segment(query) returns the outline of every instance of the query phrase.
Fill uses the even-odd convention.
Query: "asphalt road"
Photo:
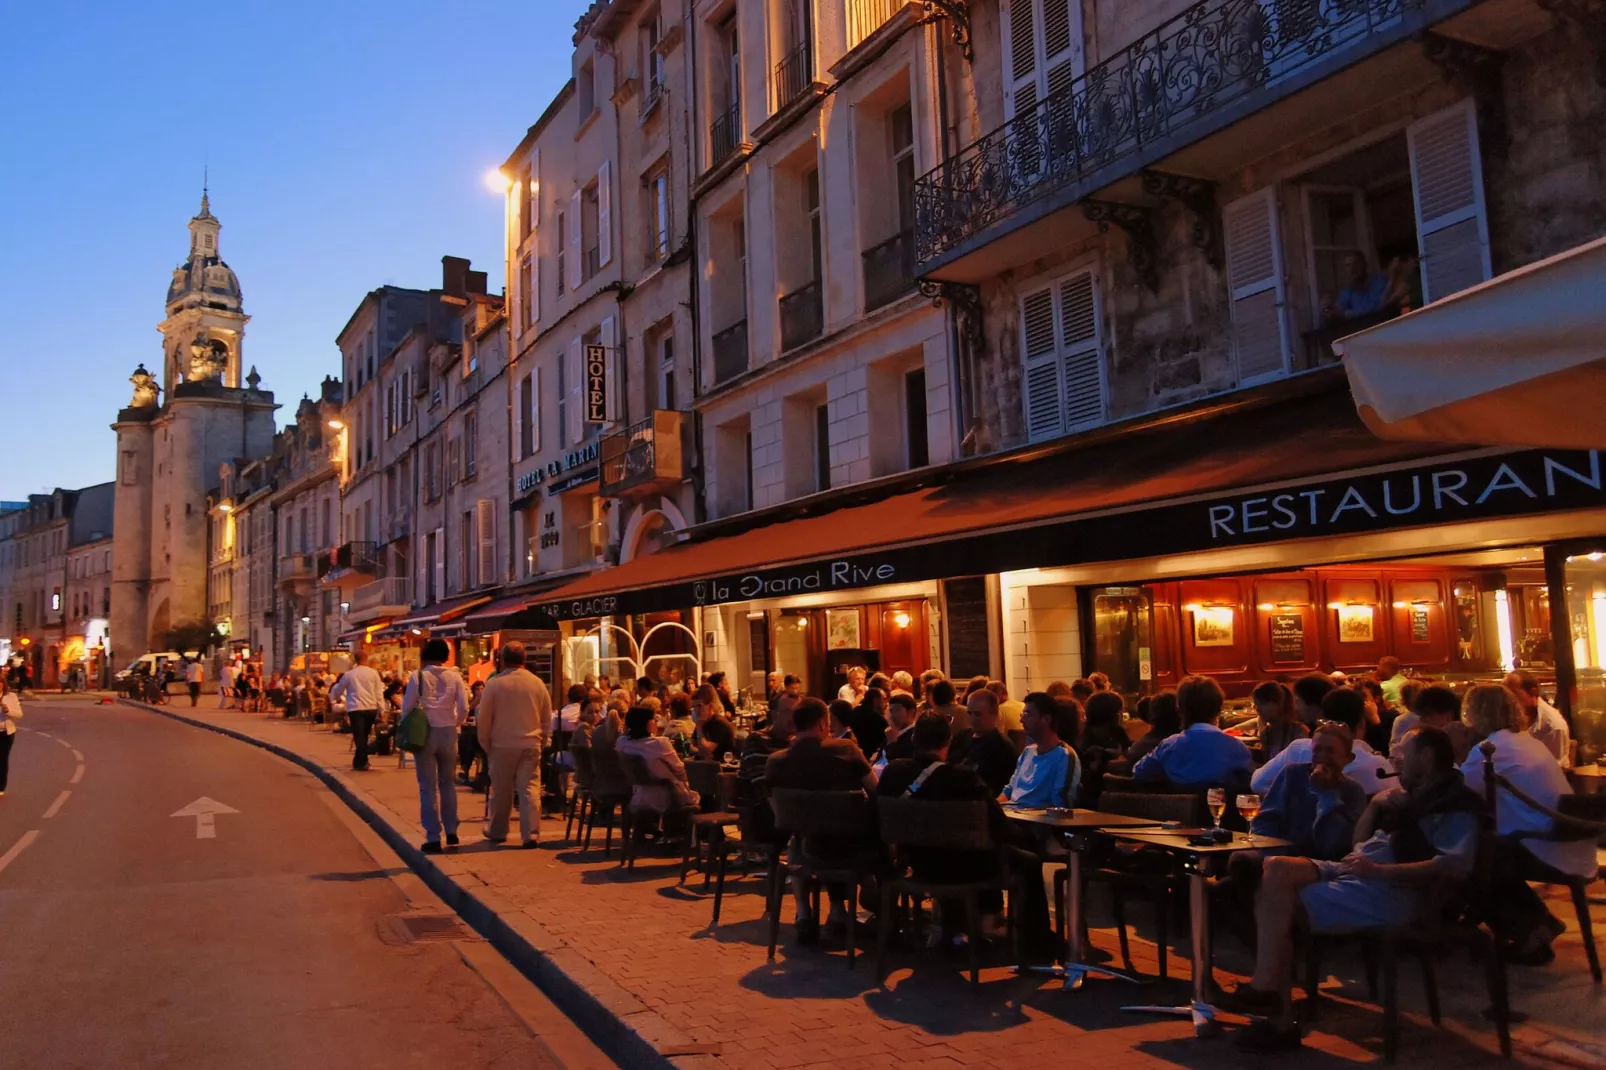
[[[553,1067],[563,1065],[449,942],[414,942],[389,919],[408,910],[407,899],[321,794],[327,790],[293,765],[251,746],[131,708],[74,702],[30,702],[13,752],[10,787],[0,802],[0,1068],[328,1067]],[[215,815],[213,837],[199,837],[197,818],[170,816],[205,797],[238,811]]]

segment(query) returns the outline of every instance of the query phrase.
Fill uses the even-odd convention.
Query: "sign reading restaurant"
[[[1357,534],[1445,523],[1606,506],[1598,451],[1529,451],[1456,459],[1199,498],[1145,503],[1093,515],[1071,516],[1026,527],[972,531],[929,542],[852,555],[555,601],[544,607],[556,620],[677,609],[736,601],[1031,568],[1097,563],[1320,536]],[[594,577],[606,583],[606,571]]]

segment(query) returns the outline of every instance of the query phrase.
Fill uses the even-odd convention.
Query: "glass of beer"
[[[1239,814],[1250,824],[1250,830],[1246,835],[1247,842],[1254,843],[1254,836],[1252,830],[1252,823],[1260,809],[1261,801],[1259,795],[1246,793],[1236,796],[1236,803]]]
[[[1213,827],[1219,831],[1221,818],[1226,804],[1226,796],[1225,789],[1221,787],[1212,787],[1207,790],[1207,804],[1213,820]]]

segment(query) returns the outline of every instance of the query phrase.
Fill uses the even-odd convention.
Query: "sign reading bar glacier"
[[[1022,569],[1120,561],[1314,537],[1328,537],[1606,506],[1599,452],[1558,450],[1456,457],[1191,498],[1142,501],[1090,515],[1072,515],[1009,528],[983,526],[938,537],[919,544],[873,548],[821,560],[684,579],[553,602],[546,609],[556,620],[658,611],[926,580],[955,578]],[[729,539],[732,555],[750,547],[742,541],[760,536],[763,529]],[[607,584],[608,572],[594,576],[596,584]],[[976,512],[977,524],[985,525],[985,512]],[[628,564],[619,574],[627,584]],[[664,551],[667,562],[677,550]]]

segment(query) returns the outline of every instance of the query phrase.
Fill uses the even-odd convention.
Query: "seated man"
[[[1366,720],[1366,698],[1361,692],[1348,688],[1331,689],[1321,700],[1321,722],[1341,724],[1351,733],[1353,743],[1352,758],[1344,768],[1344,773],[1359,785],[1368,797],[1384,788],[1394,771],[1388,761],[1372,749],[1362,737]],[[1295,740],[1254,773],[1251,779],[1251,790],[1263,795],[1270,791],[1277,776],[1290,765],[1312,762],[1313,738]]]
[[[1176,695],[1184,726],[1183,731],[1162,741],[1133,767],[1133,776],[1137,781],[1153,783],[1166,782],[1179,787],[1204,787],[1246,782],[1253,767],[1252,755],[1243,742],[1222,732],[1218,725],[1225,698],[1221,687],[1210,677],[1194,675],[1185,678],[1178,686]]]
[[[1293,842],[1287,853],[1323,860],[1336,860],[1347,854],[1352,846],[1355,826],[1367,806],[1368,796],[1358,783],[1346,776],[1345,769],[1352,760],[1356,741],[1347,726],[1324,722],[1310,741],[1311,760],[1307,763],[1285,764],[1262,799],[1262,806],[1251,825],[1254,833]]]
[[[765,774],[766,788],[772,792],[778,788],[817,791],[843,791],[862,790],[873,795],[877,781],[866,758],[854,742],[829,737],[829,710],[823,701],[811,697],[801,700],[791,714],[794,736],[789,746],[768,756]],[[817,838],[802,845],[803,851],[812,858],[851,860],[867,852],[880,852],[878,834],[872,823],[863,829],[844,829],[842,837]],[[796,921],[799,943],[808,944],[819,938],[819,920],[814,918],[806,888],[799,882],[793,884],[797,906]],[[831,907],[830,923],[833,927],[844,926],[853,918],[844,889],[832,887],[830,891]],[[867,902],[875,902],[866,892]]]
[[[1026,948],[1046,948],[1049,935],[1047,907],[1040,860],[1031,850],[1033,838],[1007,819],[995,800],[995,793],[972,769],[948,763],[950,731],[946,718],[933,714],[921,715],[912,732],[915,756],[890,762],[877,785],[877,794],[884,797],[906,797],[926,801],[986,801],[989,807],[989,827],[997,850],[978,852],[912,847],[906,856],[917,879],[956,884],[985,879],[998,873],[1002,864],[1016,870],[1024,882],[1023,938]],[[1002,893],[994,892],[982,896],[979,909],[988,915],[998,915],[1003,909]],[[944,907],[944,929],[949,929],[949,911]]]
[[[1434,728],[1412,730],[1402,745],[1401,786],[1375,797],[1356,828],[1357,847],[1338,863],[1283,855],[1265,860],[1257,913],[1257,961],[1252,981],[1220,999],[1221,1007],[1237,1012],[1274,1016],[1255,1023],[1239,1037],[1240,1047],[1261,1052],[1292,1050],[1301,1046],[1300,1030],[1292,1015],[1293,926],[1302,913],[1314,933],[1333,934],[1412,924],[1427,901],[1420,889],[1437,880],[1464,880],[1473,870],[1484,812],[1482,801],[1466,784],[1455,766],[1448,736]]]
[[[1026,807],[1065,807],[1075,798],[1080,785],[1081,767],[1077,754],[1066,740],[1076,737],[1076,717],[1073,709],[1042,692],[1033,692],[1024,699],[1023,724],[1030,742],[1020,756],[1002,794],[1002,800],[1011,805]]]
[[[1355,250],[1344,256],[1342,263],[1345,284],[1335,298],[1328,298],[1323,309],[1325,319],[1330,324],[1371,315],[1385,307],[1385,300],[1391,293],[1391,278],[1383,273],[1370,271],[1365,256]]]
[[[1529,725],[1528,731],[1546,747],[1562,769],[1572,768],[1570,730],[1563,715],[1543,698],[1538,679],[1533,673],[1525,670],[1517,670],[1507,674],[1503,682],[1506,687],[1511,690],[1526,713]]]
[[[1411,706],[1411,711],[1400,715],[1391,727],[1390,757],[1397,759],[1404,736],[1416,727],[1433,727],[1444,731],[1451,741],[1453,751],[1458,765],[1467,759],[1474,741],[1473,733],[1461,722],[1461,698],[1450,688],[1442,684],[1425,687],[1417,692]]]
[[[1001,728],[998,698],[989,688],[971,691],[967,699],[970,726],[955,739],[952,749],[961,755],[960,764],[976,773],[990,790],[990,798],[1002,793],[1015,768],[1017,759],[1014,747]]]
[[[917,704],[914,698],[908,695],[894,695],[889,701],[888,709],[891,727],[882,751],[882,761],[888,762],[901,758],[913,757],[914,745],[912,731],[916,717]]]

